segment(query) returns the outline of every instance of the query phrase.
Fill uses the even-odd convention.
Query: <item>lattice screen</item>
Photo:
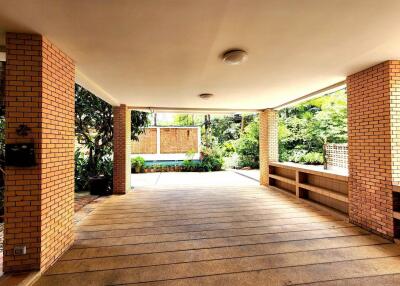
[[[327,162],[328,166],[334,166],[348,169],[348,147],[347,143],[341,144],[337,144],[329,143],[331,144],[326,144],[326,150]]]

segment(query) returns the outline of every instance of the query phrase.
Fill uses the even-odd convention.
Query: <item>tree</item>
[[[199,126],[203,124],[203,116],[200,114],[183,114],[179,113],[181,114],[174,114],[173,120],[173,124],[176,126]]]
[[[75,131],[78,143],[84,146],[88,151],[87,173],[90,176],[98,175],[98,170],[100,162],[111,155],[112,151],[113,127],[113,119],[112,106],[94,95],[90,92],[79,85],[75,85]]]
[[[232,116],[224,116],[222,117],[217,117],[212,119],[211,122],[211,128],[212,136],[216,138],[219,144],[223,144],[227,141],[233,140],[237,140],[240,136],[240,130],[241,126],[240,123],[236,123],[234,117]]]
[[[259,168],[259,118],[255,117],[253,121],[251,122],[245,127],[243,132],[237,143],[237,152],[239,156],[239,167],[244,167]]]
[[[97,97],[89,91],[82,87],[76,84],[75,87],[75,132],[77,141],[81,146],[75,151],[75,166],[76,190],[81,191],[86,189],[89,178],[94,176],[103,175],[106,177],[111,185],[113,168],[112,163],[113,141],[113,111],[111,105]],[[148,114],[144,112],[132,111],[131,116],[131,125],[132,129],[131,136],[132,140],[137,140],[139,134],[144,132],[144,128],[148,125]]]
[[[149,113],[145,112],[135,111],[131,111],[131,140],[138,141],[139,139],[139,135],[145,132],[145,128],[149,126],[150,122],[149,117]]]

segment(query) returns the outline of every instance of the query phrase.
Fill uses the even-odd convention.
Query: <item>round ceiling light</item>
[[[199,94],[199,97],[202,99],[208,99],[214,95],[210,93],[201,93],[203,94]]]
[[[223,61],[227,64],[233,65],[237,65],[242,63],[246,61],[248,57],[248,56],[247,52],[242,50],[237,49],[233,49],[225,52],[222,56]]]

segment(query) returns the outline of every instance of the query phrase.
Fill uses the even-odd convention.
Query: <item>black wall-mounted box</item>
[[[6,166],[23,167],[31,167],[36,165],[34,148],[34,144],[32,143],[20,143],[18,144],[6,144],[5,149],[5,161]]]

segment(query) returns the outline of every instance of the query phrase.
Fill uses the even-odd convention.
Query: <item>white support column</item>
[[[157,135],[156,134],[157,146],[157,154],[161,154],[161,153],[160,149],[161,150],[160,135],[160,127],[156,127]]]
[[[278,112],[272,109],[268,109],[260,112],[259,125],[260,123],[259,134],[259,146],[260,150],[259,154],[260,168],[260,185],[269,185],[269,162],[278,161],[279,157],[278,144]]]

